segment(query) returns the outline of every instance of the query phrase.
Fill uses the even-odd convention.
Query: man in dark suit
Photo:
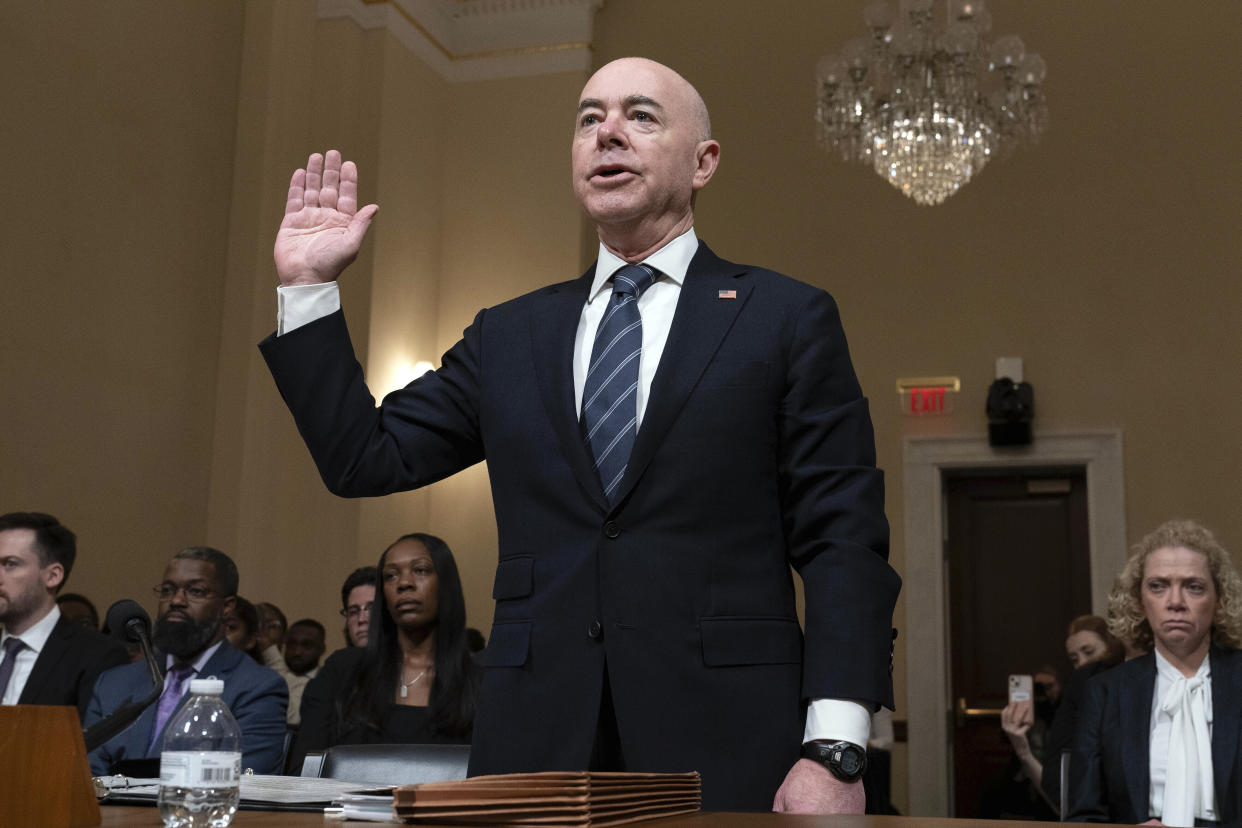
[[[223,616],[231,609],[238,586],[237,568],[226,554],[210,547],[191,547],[178,552],[166,568],[162,583],[154,589],[159,597],[159,611],[152,642],[165,657],[165,687],[158,704],[148,707],[130,727],[89,755],[93,774],[107,775],[119,762],[159,757],[164,730],[184,703],[191,679],[212,678],[224,680],[223,700],[237,721],[242,735],[242,767],[265,775],[282,772],[288,691],[284,680],[274,671],[258,664],[224,640]],[[88,727],[123,705],[148,697],[153,686],[147,664],[137,662],[110,670],[99,676],[83,723]]]
[[[377,206],[357,207],[357,169],[332,151],[295,173],[275,251],[283,307],[277,334],[260,347],[330,490],[345,496],[377,495],[431,483],[486,458],[501,541],[493,595],[497,601],[471,754],[471,773],[584,768],[702,772],[705,808],[862,812],[861,765],[871,708],[892,703],[889,624],[900,581],[888,565],[881,473],[875,469],[872,429],[834,303],[826,293],[770,271],[726,262],[699,242],[693,231],[693,200],[714,174],[720,154],[701,97],[683,78],[662,65],[634,57],[603,66],[583,88],[572,147],[574,194],[599,231],[599,260],[585,275],[481,312],[440,366],[375,407],[351,348],[333,281],[354,257]],[[807,587],[805,641],[795,611],[791,563]]]
[[[70,620],[60,610],[55,597],[66,581],[76,558],[76,535],[52,516],[39,513],[12,513],[0,516],[0,623],[5,627],[0,637],[0,704],[75,705],[83,716],[95,681],[102,671],[129,661],[124,645]]]

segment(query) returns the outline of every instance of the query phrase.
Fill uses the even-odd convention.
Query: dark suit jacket
[[[80,718],[85,716],[95,681],[102,672],[110,668],[128,663],[129,659],[125,646],[116,640],[72,622],[62,615],[55,625],[36,661],[18,700],[18,704],[47,705],[71,705],[78,708]]]
[[[493,591],[496,604],[471,752],[471,773],[586,768],[591,757],[605,675],[610,683],[626,766],[640,771],[703,771],[704,807],[764,810],[800,750],[805,698],[856,698],[892,707],[889,624],[900,581],[887,562],[888,532],[867,404],[855,377],[835,303],[827,293],[773,272],[722,261],[701,243],[686,277],[616,507],[606,502],[575,410],[572,369],[574,337],[594,271],[481,312],[436,370],[373,405],[339,311],[260,346],[329,489],[342,496],[374,496],[429,484],[486,458],[498,524],[499,556]],[[807,593],[805,642],[796,615],[790,563],[800,572]]]
[[[217,678],[224,681],[223,700],[237,721],[242,735],[242,769],[251,768],[259,774],[277,774],[282,772],[288,691],[285,681],[274,671],[256,662],[224,641],[196,678]],[[83,725],[87,728],[125,703],[145,698],[152,689],[150,672],[144,661],[108,670],[97,681]],[[148,750],[158,708],[158,701],[149,706],[131,726],[90,754],[92,774],[105,775],[117,761],[159,757],[161,740],[155,740],[154,749]],[[177,707],[178,712],[189,697],[187,692]]]
[[[336,745],[371,744],[470,744],[469,733],[453,736],[436,733],[431,727],[429,708],[390,704],[379,729],[371,729],[360,723],[344,720],[343,711],[363,669],[366,650],[358,647],[347,647],[335,652],[327,658],[319,672],[307,685],[301,704],[301,723],[287,763],[291,774],[299,773],[308,752],[325,750]]]
[[[1149,819],[1150,776],[1149,763],[1151,713],[1157,669],[1153,652],[1096,675],[1088,684],[1088,696],[1073,749],[1069,821],[1139,823]],[[1239,739],[1242,734],[1242,650],[1212,648],[1210,653],[1213,709],[1212,736],[1213,769],[1219,821],[1227,826],[1242,822],[1242,780],[1239,773]]]

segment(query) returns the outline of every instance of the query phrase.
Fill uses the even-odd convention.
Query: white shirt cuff
[[[810,702],[807,713],[803,743],[815,740],[847,741],[860,746],[865,746],[869,739],[871,714],[869,708],[855,701],[844,699],[815,699]]]
[[[311,322],[340,310],[340,298],[338,284],[333,281],[321,284],[286,286],[278,287],[277,336],[283,335]]]

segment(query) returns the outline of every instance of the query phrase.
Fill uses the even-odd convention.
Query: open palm
[[[331,149],[325,155],[311,154],[305,169],[296,170],[291,179],[285,212],[273,250],[278,275],[282,286],[317,284],[333,281],[356,257],[371,221],[379,207],[370,204],[359,211],[357,205],[357,168],[353,162],[342,162],[340,153]]]

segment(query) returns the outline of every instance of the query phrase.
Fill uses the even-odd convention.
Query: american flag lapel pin
[[[737,290],[725,290],[721,289],[723,290],[718,290],[718,299],[737,299]]]

